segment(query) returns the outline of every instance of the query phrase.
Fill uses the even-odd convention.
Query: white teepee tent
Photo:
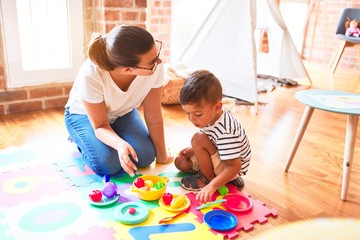
[[[273,76],[279,78],[291,78],[306,77],[311,81],[309,77],[284,22],[277,4],[275,0],[217,0],[213,8],[198,30],[191,39],[181,55],[178,61],[187,64],[189,67],[197,69],[206,69],[212,71],[222,82],[224,95],[251,102],[258,102],[257,85],[257,78],[258,74]],[[256,47],[254,33],[257,28],[266,29],[268,34],[269,48],[269,53],[260,53],[256,51]]]

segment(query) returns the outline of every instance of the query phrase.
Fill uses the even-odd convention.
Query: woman
[[[161,109],[161,99],[163,76],[162,60],[159,58],[162,45],[161,41],[155,41],[150,33],[140,27],[124,25],[120,25],[111,30],[108,34],[100,35],[93,37],[89,44],[88,53],[89,58],[82,65],[76,77],[65,108],[65,122],[68,132],[80,151],[84,160],[99,175],[114,175],[122,169],[133,177],[137,167],[148,167],[155,159],[159,163],[169,163],[174,159],[167,155],[164,137],[163,121]],[[142,103],[146,127],[140,116],[137,109]]]

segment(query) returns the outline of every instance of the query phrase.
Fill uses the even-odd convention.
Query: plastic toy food
[[[150,191],[150,188],[148,186],[144,186],[144,187],[139,188],[144,191]]]
[[[138,178],[134,181],[134,185],[138,188],[141,188],[145,186],[145,181],[141,178],[140,177]]]
[[[102,194],[108,198],[111,198],[115,196],[116,194],[117,196],[117,185],[113,182],[107,182],[107,184],[106,182],[102,191]]]
[[[173,195],[170,193],[164,193],[163,197],[162,198],[165,205],[170,205],[173,199]]]
[[[136,213],[136,208],[131,207],[128,209],[128,213],[132,215]]]
[[[180,207],[186,203],[186,197],[184,195],[180,195],[176,198],[172,200],[174,201],[172,201],[170,206],[172,209],[176,209]]]
[[[89,194],[90,199],[95,202],[99,202],[102,198],[102,194],[100,190],[92,190]]]
[[[224,185],[218,188],[218,190],[219,194],[223,196],[227,195],[229,191],[229,189]]]
[[[163,188],[165,185],[165,183],[161,182],[156,182],[154,186],[155,188],[155,189],[159,190]]]
[[[154,184],[151,180],[146,180],[144,181],[145,185],[146,186],[150,188],[151,188],[155,185]]]

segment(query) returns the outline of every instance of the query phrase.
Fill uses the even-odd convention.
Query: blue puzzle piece
[[[167,224],[163,225],[145,226],[135,227],[129,230],[130,235],[136,240],[150,240],[150,235],[154,234],[163,233],[182,232],[191,231],[195,229],[195,225],[191,223],[181,223],[179,224]]]

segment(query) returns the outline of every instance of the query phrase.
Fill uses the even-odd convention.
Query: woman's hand
[[[124,141],[121,141],[121,142],[117,144],[117,148],[116,148],[118,152],[120,164],[126,173],[128,173],[130,177],[133,177],[137,168],[133,161],[131,160],[130,155],[134,161],[138,162],[138,159],[135,151],[132,147],[131,145]]]

